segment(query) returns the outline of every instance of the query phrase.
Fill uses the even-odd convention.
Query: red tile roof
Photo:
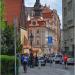
[[[49,9],[46,5],[43,9],[42,14],[44,19],[45,18],[52,18],[52,11],[53,10]]]
[[[43,18],[52,18],[52,14],[50,13],[43,13]]]

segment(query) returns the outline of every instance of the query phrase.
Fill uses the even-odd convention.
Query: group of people
[[[31,68],[35,67],[33,66],[38,66],[39,62],[37,55],[36,54],[35,58],[31,52],[30,55],[26,54],[23,54],[21,58],[21,62],[23,66],[24,72],[27,72],[27,66],[29,66]],[[64,55],[63,59],[65,67],[66,68],[67,67],[67,63],[68,57],[67,55]],[[45,58],[45,57],[44,56],[44,58]]]
[[[21,62],[23,66],[24,72],[27,72],[27,66],[29,66],[31,68],[35,67],[33,66],[38,66],[38,58],[36,54],[35,58],[31,52],[29,56],[28,54],[23,54],[21,57]]]

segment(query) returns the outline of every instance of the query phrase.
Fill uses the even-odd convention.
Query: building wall
[[[74,36],[75,32],[74,33],[75,25],[75,16],[74,18],[75,14],[75,9],[74,4],[75,6],[75,0],[65,0],[67,1],[63,0],[62,0],[62,4],[63,14],[63,33],[64,43],[64,47],[65,51],[68,51],[66,52],[71,53],[74,49],[73,48],[73,44],[75,48],[74,40],[75,38]],[[66,47],[68,48],[65,48]]]
[[[23,46],[25,42],[28,42],[23,40],[25,39],[23,38],[26,38],[28,40],[28,34],[27,30],[21,28],[20,30],[21,34],[21,43]]]
[[[59,17],[56,10],[52,10],[47,7],[48,6],[44,6],[43,5],[42,10],[41,14],[43,15],[35,17],[34,15],[29,17],[31,18],[28,20],[28,35],[30,36],[31,31],[34,37],[32,44],[33,47],[40,47],[42,51],[49,54],[50,51],[55,53],[58,52],[59,52],[60,42],[60,22]],[[52,46],[49,47],[48,44],[48,36],[52,36],[53,40]],[[36,21],[37,23],[35,24],[34,24],[31,22]],[[37,34],[37,30],[39,29],[39,34]],[[37,45],[37,41],[39,40],[39,45]],[[37,21],[40,21],[40,24],[36,24],[39,23]],[[31,8],[27,8],[27,10],[29,9]],[[33,11],[35,12],[36,11],[32,10]],[[39,12],[38,10],[37,12]],[[43,22],[44,20],[44,24]]]
[[[9,24],[13,24],[14,17],[15,17],[19,20],[20,19],[20,15],[23,2],[23,0],[4,0],[4,13],[5,21],[9,22],[7,23]]]
[[[53,18],[52,19],[46,19],[44,20],[46,23],[45,25],[42,25],[42,26],[38,26],[38,24],[34,25],[32,24],[33,20],[31,20],[31,23],[29,24],[29,27],[28,27],[28,36],[30,36],[30,34],[32,32],[32,34],[33,34],[34,38],[33,39],[32,45],[34,48],[41,48],[42,49],[42,51],[44,50],[44,53],[46,53],[49,54],[51,52],[52,53],[54,52],[55,53],[59,52],[59,45],[60,43],[59,43],[59,40],[60,40],[60,26],[59,26],[60,24],[59,23],[60,22],[57,15],[56,18],[57,20],[56,21],[53,21]],[[48,36],[52,36],[53,40],[52,46],[50,46],[48,45]],[[37,44],[37,41],[39,41],[39,44]],[[50,21],[53,21],[53,23],[51,23]],[[36,32],[39,30],[39,33]],[[38,20],[35,20],[37,22]],[[49,51],[50,48],[50,51]],[[54,23],[54,22],[56,22]],[[49,26],[49,28],[48,27]],[[40,20],[41,21],[41,20]],[[41,24],[40,25],[41,25]]]

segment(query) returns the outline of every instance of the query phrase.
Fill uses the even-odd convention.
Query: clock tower
[[[34,7],[34,16],[37,17],[41,16],[41,11],[42,11],[41,7],[40,0],[36,0]]]

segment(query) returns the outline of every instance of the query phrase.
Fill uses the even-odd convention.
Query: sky
[[[62,0],[40,0],[40,3],[43,5],[47,4],[45,5],[50,6],[50,9],[56,9],[60,19],[61,23],[61,29],[62,27]],[[36,0],[25,0],[25,6],[29,7],[33,7]]]

